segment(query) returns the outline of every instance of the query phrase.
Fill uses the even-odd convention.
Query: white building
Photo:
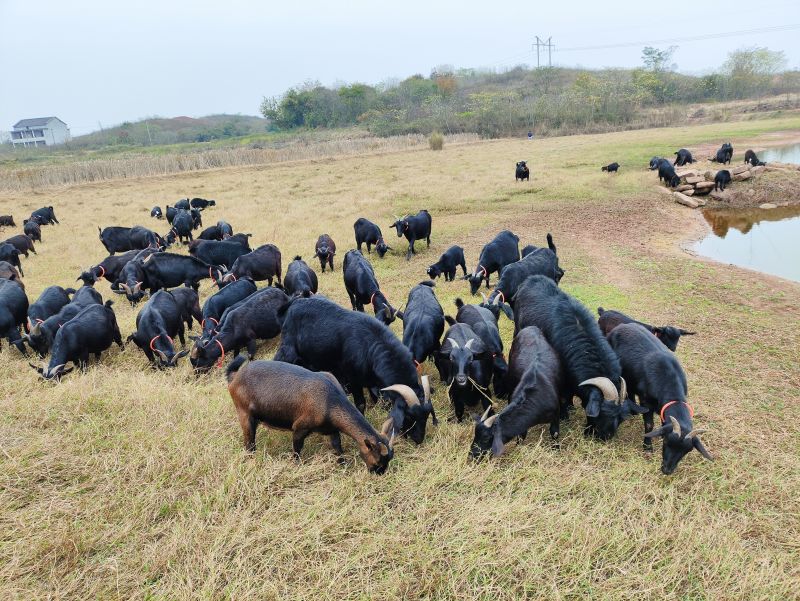
[[[70,133],[66,124],[56,117],[22,119],[16,123],[11,131],[11,141],[14,146],[32,147],[37,146],[50,146],[64,143],[70,140]]]

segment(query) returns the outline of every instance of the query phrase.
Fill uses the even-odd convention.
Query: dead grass
[[[196,379],[185,364],[171,374],[151,371],[139,349],[112,350],[85,374],[70,375],[58,386],[41,382],[14,349],[0,351],[0,597],[4,599],[307,599],[791,599],[800,596],[799,434],[798,285],[686,256],[677,244],[701,228],[697,215],[652,192],[654,176],[643,168],[651,156],[697,141],[733,138],[734,145],[763,132],[799,128],[799,119],[528,141],[497,141],[411,152],[215,170],[77,186],[54,193],[4,193],[0,212],[19,214],[52,203],[63,225],[44,228],[39,254],[25,262],[29,297],[53,282],[69,286],[81,268],[104,257],[95,225],[150,223],[149,208],[190,194],[216,198],[220,206],[205,213],[208,222],[223,217],[261,243],[276,242],[285,256],[310,256],[318,233],[328,232],[338,243],[337,272],[320,276],[321,291],[346,304],[339,264],[352,242],[352,222],[361,214],[377,221],[387,234],[392,214],[428,207],[434,219],[433,244],[407,264],[397,239],[395,253],[372,263],[390,299],[397,305],[450,243],[463,244],[471,267],[482,245],[501,227],[511,227],[527,243],[540,243],[552,231],[567,273],[562,286],[592,307],[599,304],[700,331],[679,347],[698,424],[711,428],[704,440],[718,460],[711,464],[692,453],[670,478],[659,474],[659,457],[640,452],[641,421],[624,425],[617,440],[605,445],[582,439],[579,416],[565,427],[561,452],[554,452],[538,428],[500,460],[474,465],[465,460],[472,426],[442,423],[419,448],[402,442],[385,477],[369,476],[348,439],[349,466],[338,466],[322,438],[311,438],[299,466],[289,458],[289,436],[260,430],[255,458],[243,454],[234,411],[219,371]],[[439,283],[435,291],[446,310],[453,312],[453,300],[468,293],[462,283]],[[524,158],[534,167],[530,184],[513,183],[513,163]],[[115,306],[124,336],[132,331],[136,311],[120,302]],[[450,412],[443,386],[437,386],[435,401],[441,418]],[[615,159],[623,165],[620,175],[601,174],[599,166]],[[511,324],[501,321],[504,341],[510,344]],[[260,357],[274,354],[275,342],[262,346]],[[383,411],[372,408],[368,418],[379,424]]]

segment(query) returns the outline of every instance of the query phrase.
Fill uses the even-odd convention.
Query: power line
[[[689,36],[667,39],[633,42],[629,42],[601,45],[576,47],[560,48],[557,52],[565,52],[599,50],[627,47],[641,46],[655,44],[679,43],[740,36],[743,35],[759,33],[770,33],[800,29],[800,24],[791,24],[746,30]]]

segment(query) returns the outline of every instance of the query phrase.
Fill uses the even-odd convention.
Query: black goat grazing
[[[683,148],[678,151],[674,153],[676,157],[675,161],[673,162],[673,166],[684,166],[695,162],[692,155],[690,151],[684,148]]]
[[[98,361],[101,353],[110,347],[114,341],[120,348],[124,348],[121,336],[114,313],[111,307],[113,301],[107,301],[105,305],[91,304],[62,326],[55,334],[49,365],[45,368],[29,364],[35,370],[45,379],[59,379],[74,368],[65,369],[65,365],[70,362],[84,370],[87,368],[89,355],[93,353]]]
[[[19,250],[13,245],[9,243],[0,242],[0,260],[9,264],[16,268],[21,276],[24,277],[24,272],[21,263]]]
[[[214,225],[203,229],[196,239],[203,240],[212,240],[219,241],[223,240],[223,236],[218,226]]]
[[[435,284],[431,281],[423,281],[412,289],[409,293],[404,311],[397,310],[397,315],[403,322],[403,343],[411,352],[413,361],[419,369],[424,361],[433,355],[440,347],[440,341],[444,328],[444,312],[433,291]]]
[[[217,331],[223,314],[225,310],[243,300],[256,292],[256,285],[250,278],[243,278],[222,288],[218,292],[207,299],[202,308],[202,319],[201,323],[202,331],[202,337],[210,339]]]
[[[248,277],[255,281],[266,280],[271,287],[275,277],[280,285],[282,272],[280,251],[274,244],[265,244],[248,253],[238,257],[231,268],[217,283],[221,287],[242,277]]]
[[[512,440],[526,437],[528,430],[535,425],[548,424],[551,437],[555,442],[560,434],[560,419],[566,416],[567,401],[562,393],[563,388],[561,363],[557,354],[537,327],[530,326],[520,330],[512,343],[509,358],[508,388],[512,391],[510,403],[499,414],[489,416],[489,407],[482,416],[476,419],[475,431],[469,454],[471,458],[478,459],[490,451],[495,456],[501,455],[507,443]]]
[[[283,284],[285,292],[290,296],[302,296],[307,297],[317,293],[318,287],[318,279],[316,274],[300,256],[295,256],[293,260],[288,266],[284,277]]]
[[[41,231],[41,226],[37,222],[26,219],[23,222],[23,233],[27,236],[33,241],[42,242]]]
[[[242,348],[246,348],[250,359],[255,357],[257,341],[271,339],[281,334],[281,324],[278,314],[290,299],[281,289],[267,286],[225,310],[212,337],[196,338],[190,357],[190,362],[197,371],[207,371],[216,363],[221,368],[227,352],[233,352],[234,357],[238,355]]]
[[[321,234],[316,243],[314,257],[319,259],[322,272],[325,273],[326,263],[327,263],[332,271],[334,271],[334,265],[333,261],[336,251],[336,246],[332,238],[327,234]]]
[[[233,229],[231,225],[227,222],[223,220],[219,220],[216,225],[222,235],[224,240],[227,237],[233,237]]]
[[[730,163],[733,155],[733,148],[731,143],[724,143],[719,150],[716,151],[715,156],[710,159],[710,161],[719,163],[723,164],[726,163]]]
[[[250,452],[255,451],[256,430],[259,423],[280,430],[291,429],[293,451],[298,460],[307,436],[312,433],[327,435],[336,454],[343,455],[341,432],[351,437],[358,446],[361,457],[371,473],[383,474],[393,456],[392,440],[377,432],[358,410],[348,400],[346,394],[336,379],[329,372],[317,373],[298,366],[276,361],[253,361],[244,366],[245,358],[239,357],[233,361],[226,371],[229,392],[233,400],[242,430],[245,449]]]
[[[182,244],[187,244],[193,240],[192,230],[194,229],[194,224],[192,215],[187,210],[178,210],[172,221],[172,227],[164,237],[166,241],[167,245],[173,245],[177,241]]]
[[[665,186],[676,187],[680,185],[680,177],[676,174],[673,166],[667,161],[663,161],[658,166],[659,179],[664,181]]]
[[[34,303],[30,304],[27,313],[27,330],[35,323],[40,323],[59,312],[62,308],[70,302],[70,294],[77,292],[71,288],[64,289],[62,286],[50,286],[43,291]]]
[[[599,316],[598,325],[605,336],[608,336],[611,331],[619,325],[625,323],[635,323],[644,327],[663,343],[666,347],[672,351],[676,350],[680,337],[687,335],[694,335],[697,333],[673,326],[667,326],[657,327],[634,319],[623,313],[612,310],[606,310],[599,306],[597,310]]]
[[[99,238],[109,254],[114,255],[115,253],[148,248],[159,248],[164,246],[164,240],[156,233],[148,229],[141,226],[127,227],[112,226],[101,229],[98,226]]]
[[[673,473],[681,459],[693,449],[697,449],[708,461],[713,459],[702,443],[698,435],[706,430],[695,429],[692,422],[693,410],[686,400],[688,387],[685,374],[676,356],[655,340],[651,333],[639,324],[631,323],[618,326],[608,336],[609,343],[618,356],[632,398],[638,395],[640,402],[648,411],[643,415],[645,435],[644,448],[652,451],[652,438],[663,436],[661,472],[667,475]],[[653,412],[658,412],[662,423],[658,430],[653,430]]]
[[[162,210],[159,206],[155,206],[151,209],[150,216],[159,220],[164,218],[164,216]]]
[[[316,370],[330,371],[352,394],[357,408],[364,414],[366,407],[364,388],[369,388],[371,398],[376,398],[379,387],[391,404],[389,429],[407,436],[415,443],[421,444],[424,440],[428,416],[437,424],[434,408],[430,400],[430,390],[427,376],[418,377],[410,352],[391,331],[372,318],[361,313],[347,310],[319,295],[308,298],[292,299],[280,316],[283,320],[280,346],[273,359],[312,367]]]
[[[534,275],[542,275],[548,277],[558,284],[565,273],[560,267],[556,250],[551,234],[547,233],[548,248],[525,247],[527,251],[522,259],[506,266],[485,304],[499,307],[509,319],[513,320],[513,298],[517,290],[528,277]]]
[[[190,205],[192,209],[204,210],[209,207],[216,206],[216,200],[209,200],[197,197],[190,199]]]
[[[125,294],[128,301],[132,304],[138,303],[145,294],[143,288],[149,287],[143,265],[145,259],[156,253],[155,249],[145,249],[140,251],[123,265],[117,279],[117,285],[116,290],[112,284],[112,290],[116,293],[121,294]]]
[[[467,305],[459,297],[454,302],[458,310],[455,322],[468,324],[481,339],[486,346],[487,351],[491,354],[493,375],[492,380],[495,394],[501,396],[505,393],[503,384],[508,368],[503,351],[503,344],[497,324],[497,318],[491,310],[482,305]],[[452,320],[447,318],[448,323],[452,324]]]
[[[144,353],[151,364],[160,368],[167,368],[176,366],[178,360],[188,354],[188,350],[176,352],[173,338],[177,335],[185,347],[185,333],[181,307],[176,299],[169,291],[160,290],[152,296],[138,314],[136,320],[136,331],[129,336],[127,342],[133,341]]]
[[[6,261],[0,259],[0,279],[6,279],[17,283],[24,292],[25,286],[21,279],[21,276],[17,268]]]
[[[724,191],[726,186],[732,181],[731,174],[729,170],[719,170],[715,176],[714,183],[715,183],[714,190]]]
[[[384,241],[380,228],[374,223],[364,218],[358,218],[354,224],[355,239],[357,248],[361,252],[362,244],[366,244],[368,253],[371,254],[371,248],[374,244],[377,253],[381,259],[391,248]]]
[[[3,337],[8,339],[9,344],[13,345],[24,355],[26,354],[25,347],[20,331],[20,326],[26,323],[29,302],[23,288],[15,281],[0,278],[0,344]]]
[[[521,181],[530,180],[530,171],[527,166],[526,161],[520,161],[516,163],[515,176],[515,181]]]
[[[745,153],[744,158],[744,162],[752,165],[750,166],[763,166],[767,163],[760,161],[758,157],[754,151],[749,148]]]
[[[602,167],[601,166],[601,171],[612,173],[613,172],[618,172],[620,166],[618,162],[614,162],[609,164]]]
[[[530,276],[515,294],[515,334],[525,327],[532,326],[538,327],[559,356],[565,373],[566,393],[569,399],[576,395],[580,397],[587,416],[587,426],[585,432],[604,440],[612,438],[622,422],[634,413],[642,413],[646,411],[627,397],[619,360],[589,312],[581,303],[558,288],[552,280],[543,276]]]
[[[463,272],[463,276],[467,277],[467,270],[464,255],[464,251],[461,246],[453,245],[443,253],[437,262],[429,267],[426,272],[430,278],[435,279],[443,274],[446,281],[454,281],[457,267],[460,266]]]
[[[657,156],[655,156],[650,160],[649,165],[649,170],[653,171],[658,169],[662,162],[669,162],[665,159]]]
[[[507,230],[503,230],[482,248],[477,265],[473,274],[462,278],[469,281],[471,294],[475,296],[483,280],[489,289],[489,274],[496,272],[500,275],[505,266],[520,259],[519,248],[519,237]]]
[[[186,324],[186,328],[191,331],[194,319],[198,324],[202,324],[203,317],[199,302],[199,293],[190,287],[178,287],[170,290],[178,305],[182,321]]]
[[[234,265],[237,259],[243,255],[248,254],[248,250],[243,246],[237,242],[226,240],[221,241],[211,240],[202,240],[198,239],[191,242],[188,249],[190,255],[210,265],[219,265],[226,268]]]
[[[399,218],[395,215],[395,222],[391,225],[396,229],[398,237],[405,237],[409,243],[406,259],[410,260],[412,254],[417,254],[414,245],[416,240],[426,239],[428,249],[430,246],[430,239],[432,228],[432,219],[428,211],[423,209],[419,211],[416,215]]]
[[[371,304],[374,310],[375,318],[387,325],[391,324],[396,318],[396,310],[390,304],[388,300],[381,291],[372,267],[368,260],[357,250],[350,250],[345,255],[342,268],[344,283],[354,311],[364,312],[364,304]]]
[[[121,254],[108,256],[102,262],[83,271],[78,277],[76,281],[82,281],[85,286],[92,286],[99,280],[104,278],[111,283],[112,290],[119,291],[119,279],[125,265],[136,257],[142,251],[138,250],[131,250]]]
[[[55,215],[53,206],[46,207],[43,207],[32,212],[30,219],[37,221],[41,225],[49,225],[61,223],[57,219]]]
[[[456,421],[461,423],[466,405],[472,407],[480,404],[484,410],[492,406],[492,402],[488,392],[492,377],[492,355],[480,337],[466,323],[455,323],[448,329],[440,350],[435,356],[436,365],[442,382],[446,382],[448,386],[448,394],[454,409]]]
[[[14,220],[12,215],[0,215],[0,226],[16,227]],[[24,220],[23,223],[27,223],[28,220]]]
[[[16,248],[18,252],[28,258],[30,252],[36,253],[35,247],[31,238],[23,234],[19,234],[11,237],[5,240],[5,243],[10,244]]]

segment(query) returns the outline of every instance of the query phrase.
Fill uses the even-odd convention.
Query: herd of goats
[[[125,348],[110,300],[105,303],[93,284],[104,278],[134,306],[147,297],[136,319],[136,330],[126,338],[140,348],[155,368],[171,368],[186,355],[198,374],[223,365],[231,353],[226,376],[248,451],[254,451],[257,424],[292,431],[294,455],[298,456],[309,433],[328,435],[335,453],[342,454],[341,432],[353,438],[369,471],[383,474],[393,456],[394,437],[403,435],[418,445],[424,441],[428,420],[437,425],[428,375],[421,375],[424,362],[433,361],[460,423],[468,406],[477,409],[469,457],[500,456],[509,442],[524,439],[531,426],[548,425],[554,446],[558,444],[560,421],[567,418],[577,395],[586,414],[585,434],[605,441],[614,437],[622,422],[636,414],[644,416],[644,449],[652,450],[652,438],[663,437],[661,471],[669,475],[692,448],[711,460],[694,425],[685,374],[674,352],[681,336],[693,333],[674,326],[653,327],[616,311],[599,309],[598,321],[582,303],[559,288],[563,272],[552,236],[547,234],[547,246],[519,246],[519,237],[503,230],[482,248],[475,270],[467,271],[463,247],[453,245],[427,271],[428,279],[411,288],[403,308],[394,308],[382,291],[362,246],[382,257],[391,250],[378,225],[362,217],[354,223],[356,248],[345,253],[341,268],[352,312],[319,294],[317,273],[299,257],[294,257],[283,274],[280,249],[270,243],[251,250],[250,234],[238,233],[224,220],[202,230],[202,214],[216,201],[193,197],[150,212],[152,217],[169,221],[170,231],[163,236],[145,227],[107,227],[98,234],[110,256],[79,274],[80,289],[50,286],[30,305],[25,292],[20,257],[34,251],[43,226],[59,224],[52,206],[39,209],[23,222],[24,232],[0,244],[0,334],[26,356],[29,348],[49,363],[44,367],[31,366],[45,379],[58,381],[76,366],[85,371],[90,354],[97,358],[114,343]],[[453,282],[459,267],[473,297],[485,285],[481,303],[467,304],[457,298],[455,319],[445,313],[434,292],[436,277]],[[392,226],[408,242],[407,259],[414,257],[416,241],[430,242],[433,218],[425,211],[396,219]],[[334,270],[335,244],[329,235],[320,235],[313,252],[322,272]],[[383,402],[389,414],[379,431],[365,417],[365,388],[372,402]],[[256,342],[281,336],[273,361],[255,361]],[[504,316],[514,322],[514,336],[507,359],[497,323]],[[200,305],[197,289],[204,278],[220,289]],[[186,331],[196,320],[201,332],[186,348]],[[172,244],[187,241],[189,255],[165,252]],[[402,342],[387,326],[398,319],[403,323]],[[12,216],[0,216],[0,225],[16,227]],[[497,411],[493,398],[508,399],[507,406]],[[661,425],[655,429],[653,415],[659,414]],[[371,304],[374,318],[363,312]],[[239,354],[246,347],[249,361]]]

